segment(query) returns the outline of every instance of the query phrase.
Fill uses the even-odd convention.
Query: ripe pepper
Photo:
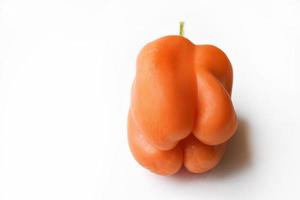
[[[175,173],[183,166],[189,171],[195,173],[203,173],[215,167],[220,161],[226,149],[226,145],[237,129],[237,119],[231,99],[233,72],[230,61],[222,50],[212,45],[196,45],[181,35],[177,36],[173,35],[163,37],[147,44],[140,52],[137,59],[136,74],[131,91],[131,103],[128,116],[128,140],[131,151],[135,159],[144,167],[155,173],[162,175],[171,175]]]

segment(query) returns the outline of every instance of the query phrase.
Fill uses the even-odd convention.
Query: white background
[[[279,1],[167,1],[156,0],[146,1],[54,0],[50,1],[32,0],[0,0],[0,200],[13,200],[28,199],[32,200],[101,199],[141,199],[145,200],[162,199],[231,199],[300,199],[299,187],[300,183],[300,78],[300,2],[295,0]],[[225,51],[231,60],[234,70],[233,101],[240,120],[240,126],[237,134],[232,140],[223,162],[214,170],[204,175],[191,175],[184,171],[172,177],[160,177],[149,172],[138,165],[131,155],[127,143],[127,116],[131,83],[134,77],[136,56],[143,45],[159,37],[170,34],[178,34],[178,24],[179,20],[184,20],[186,37],[198,44],[208,43],[216,45]]]

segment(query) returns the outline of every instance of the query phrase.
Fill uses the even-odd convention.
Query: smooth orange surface
[[[176,173],[183,165],[190,171],[196,173],[204,173],[217,165],[223,156],[227,142],[235,132],[237,128],[237,118],[230,98],[233,78],[232,67],[226,55],[219,49],[211,45],[195,45],[182,36],[167,36],[147,44],[141,51],[137,60],[136,76],[132,88],[131,104],[128,119],[128,139],[130,148],[135,158],[141,165],[158,174],[169,175]]]

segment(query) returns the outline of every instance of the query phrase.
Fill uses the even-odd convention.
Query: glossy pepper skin
[[[237,119],[231,99],[233,76],[231,64],[224,52],[212,45],[195,45],[187,39],[181,36],[165,36],[144,46],[137,58],[136,74],[131,93],[131,103],[128,116],[128,140],[131,151],[135,159],[144,167],[157,174],[164,175],[171,175],[175,173],[183,166],[190,172],[201,173],[208,171],[217,165],[225,152],[227,142],[233,135],[237,128]]]

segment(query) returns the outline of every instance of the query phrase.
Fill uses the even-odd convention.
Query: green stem
[[[184,37],[184,22],[182,21],[180,21],[180,26],[179,35],[183,37]]]

